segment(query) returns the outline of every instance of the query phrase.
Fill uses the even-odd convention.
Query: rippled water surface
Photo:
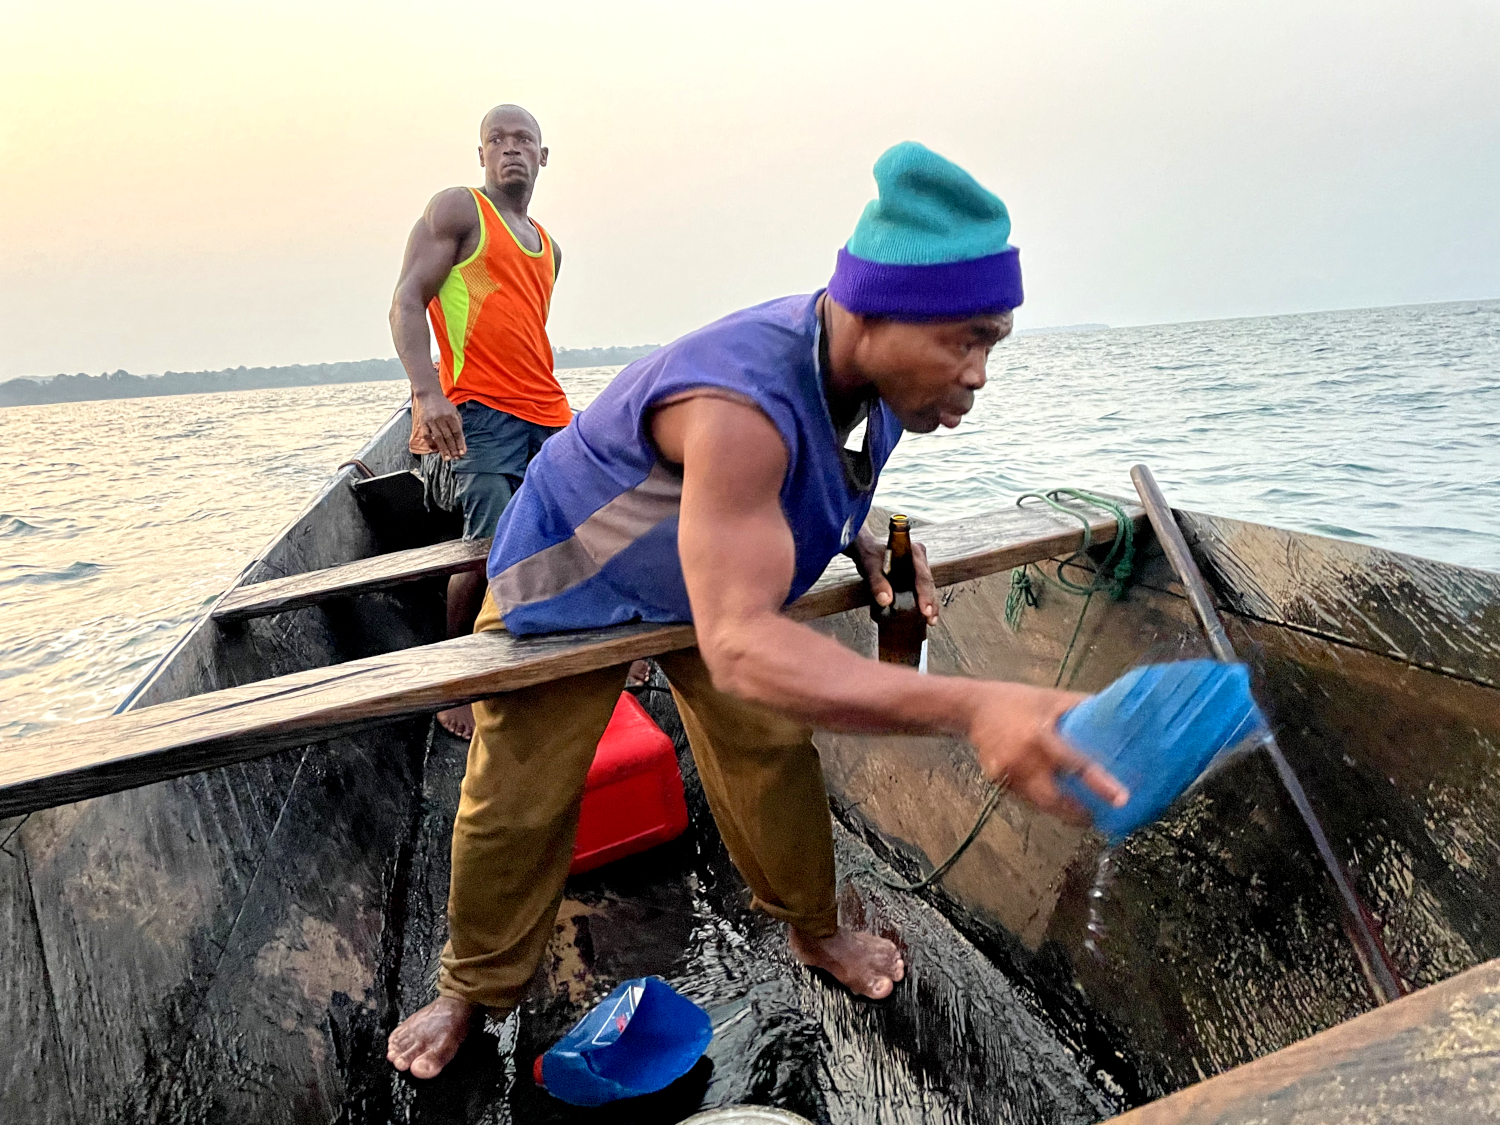
[[[1474,566],[1500,568],[1500,300],[1020,337],[998,348],[975,411],[958,430],[904,439],[882,483],[880,502],[938,520],[969,515],[1006,503],[1026,489],[1068,484],[1131,494],[1128,466],[1146,460],[1176,505],[1349,538]],[[266,541],[295,516],[338,463],[351,455],[405,398],[403,383],[368,383],[0,409],[0,737],[17,737],[108,711]],[[575,408],[591,399],[616,369],[563,371]]]

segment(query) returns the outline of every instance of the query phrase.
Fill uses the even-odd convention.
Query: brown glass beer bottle
[[[878,629],[879,660],[886,662],[921,667],[924,663],[927,621],[916,601],[916,573],[908,520],[905,515],[895,514],[890,519],[886,576],[893,590],[893,600],[889,606],[871,605],[871,615]]]

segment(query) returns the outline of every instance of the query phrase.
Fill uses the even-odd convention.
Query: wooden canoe
[[[116,716],[24,742],[0,757],[0,1062],[0,1121],[572,1121],[524,1080],[530,1058],[618,978],[659,971],[711,1009],[717,1033],[707,1069],[629,1119],[668,1121],[739,1100],[783,1105],[816,1120],[1093,1121],[1193,1086],[1341,1025],[1371,1007],[1329,893],[1265,764],[1247,757],[1122,849],[1100,908],[1097,951],[1085,948],[1098,841],[1006,801],[938,891],[923,901],[888,890],[876,875],[887,863],[907,874],[948,852],[986,795],[965,749],[941,740],[825,737],[822,743],[851,910],[908,938],[913,979],[884,1007],[857,1006],[788,963],[773,927],[748,914],[685,762],[695,826],[685,842],[571,885],[548,964],[522,1019],[487,1029],[438,1083],[397,1079],[382,1060],[385,1033],[428,996],[443,928],[447,842],[464,749],[432,729],[432,708],[692,644],[690,628],[627,627],[559,638],[441,640],[444,577],[483,561],[414,503],[402,410],[270,545],[146,678]],[[1207,516],[1179,513],[1275,715],[1280,737],[1355,875],[1409,987],[1446,983],[1442,1010],[1486,1013],[1492,981],[1457,975],[1499,954],[1500,778],[1500,576]],[[1082,602],[1047,591],[1013,633],[1002,621],[1010,568],[1071,553],[1079,525],[1044,512],[1014,510],[924,530],[944,581],[944,620],[932,639],[933,670],[1051,683]],[[1148,557],[1125,601],[1092,601],[1064,682],[1087,690],[1141,659],[1199,652],[1194,622],[1159,560]],[[1446,1103],[1414,1078],[1410,1100],[1482,1110],[1477,1053],[1452,1034],[1393,1057],[1415,1071],[1442,1058]],[[793,611],[858,648],[871,640],[856,578],[838,565]],[[1396,1014],[1338,1055],[1345,1072],[1391,1038],[1414,1021]],[[1263,1075],[1214,1095],[1226,1121],[1264,1085]],[[670,695],[646,692],[653,714],[674,731]],[[1107,538],[1114,520],[1093,512],[1095,533]],[[1322,1073],[1302,1058],[1303,1086]]]

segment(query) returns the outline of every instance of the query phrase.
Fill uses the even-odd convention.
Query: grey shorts
[[[464,513],[464,539],[492,537],[502,512],[525,476],[526,468],[545,440],[561,428],[539,425],[494,409],[473,399],[458,405],[466,446],[465,456],[445,463],[439,454],[422,455],[421,470],[427,507]]]

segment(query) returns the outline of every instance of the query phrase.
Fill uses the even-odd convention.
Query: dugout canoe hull
[[[1451,566],[1366,546],[1190,512],[1178,519],[1219,598],[1230,637],[1252,672],[1281,743],[1378,923],[1399,974],[1410,990],[1432,985],[1500,955],[1500,574]],[[1158,1097],[1272,1052],[1363,1013],[1375,1005],[1344,934],[1337,899],[1268,760],[1258,751],[1231,763],[1154,826],[1115,850],[1101,896],[1093,897],[1103,843],[1094,833],[1069,828],[1009,798],[943,883],[948,909],[967,931],[1034,987],[1054,1013],[1073,1012],[1081,1040],[1126,1045],[1123,1067],[1142,1098]],[[842,815],[912,873],[946,856],[971,825],[987,791],[967,749],[945,739],[825,736],[820,739],[832,799]],[[1047,586],[1013,631],[1003,622],[1009,576],[999,574],[945,589],[941,622],[930,637],[931,670],[1052,685],[1084,602]],[[1095,691],[1140,660],[1209,655],[1199,627],[1164,558],[1148,542],[1136,581],[1122,601],[1093,598],[1062,678],[1065,688]],[[870,652],[874,637],[867,617],[855,611],[821,625],[853,648]]]
[[[438,1112],[413,1101],[382,1063],[386,1030],[429,992],[446,888],[445,840],[463,754],[435,752],[428,722],[413,718],[309,747],[0,822],[0,1120],[20,1122],[492,1120],[483,1100]],[[868,1018],[817,990],[751,992],[750,1020],[728,1012],[723,1050],[747,1063],[719,1098],[753,1100],[829,1080],[825,1070],[756,1076],[800,1057],[811,1067],[862,1021],[928,1083],[960,1083],[971,1108],[1000,1101],[1030,1120],[1088,1121],[1168,1093],[1351,1018],[1371,1005],[1339,930],[1336,907],[1267,768],[1248,759],[1126,850],[1103,906],[1099,956],[1083,948],[1097,841],[1008,802],[934,898],[965,936],[1027,987],[1027,1001],[1099,1089],[1081,1088],[1048,1051],[1018,1048],[1017,1012],[996,1016],[1009,985],[930,925],[917,952],[942,959],[941,972],[915,973],[906,997]],[[1436,983],[1500,952],[1495,890],[1500,871],[1498,576],[1185,512],[1203,562],[1228,599],[1231,635],[1247,651],[1292,756],[1412,984]],[[440,639],[442,578],[238,622],[200,621],[142,682],[124,706],[137,708]],[[901,865],[944,855],[975,814],[984,792],[967,750],[940,740],[823,738],[831,798],[842,824]],[[933,669],[1051,683],[1079,603],[1047,594],[1013,634],[1002,624],[1005,574],[946,588],[943,624],[933,633]],[[234,587],[365,559],[441,532],[359,504],[346,467],[244,572]],[[1141,657],[1199,653],[1196,627],[1159,560],[1149,559],[1125,602],[1092,604],[1067,683],[1095,688]],[[696,949],[673,905],[628,903],[627,924],[609,920],[608,893],[563,924],[575,948],[604,948],[609,930],[666,931]],[[376,474],[406,470],[409,417],[403,409],[357,455]],[[854,646],[869,644],[868,619],[856,611],[824,626]],[[886,1098],[908,1097],[893,1120],[920,1119],[927,1094],[901,1093],[878,1067]],[[874,919],[902,916],[862,874]],[[719,877],[713,867],[683,868],[682,888]],[[562,1006],[538,1034],[565,1026]]]

